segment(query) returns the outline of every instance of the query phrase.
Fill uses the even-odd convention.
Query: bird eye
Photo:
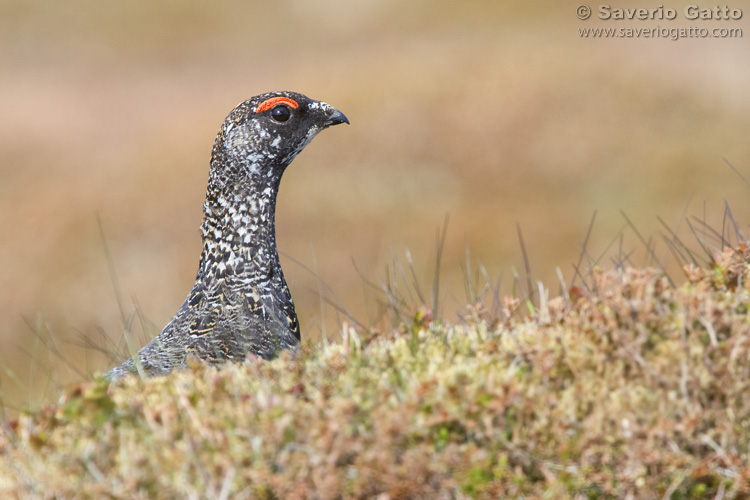
[[[283,104],[281,104],[276,106],[271,110],[270,114],[272,118],[276,121],[281,122],[286,122],[291,116],[291,111],[289,107]]]

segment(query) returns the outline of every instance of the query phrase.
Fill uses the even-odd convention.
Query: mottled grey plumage
[[[275,204],[280,181],[284,170],[317,133],[332,125],[349,122],[343,114],[329,105],[292,92],[273,92],[254,97],[238,105],[224,121],[213,147],[202,229],[203,248],[195,284],[181,308],[161,333],[134,356],[106,373],[105,377],[113,380],[138,370],[145,375],[161,375],[184,366],[189,354],[211,361],[243,360],[250,352],[269,360],[280,350],[296,348],[300,341],[300,331],[294,305],[280,266],[275,240]]]

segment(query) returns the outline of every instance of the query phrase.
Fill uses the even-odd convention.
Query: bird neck
[[[266,171],[256,168],[216,168],[212,165],[204,208],[204,220],[201,227],[203,243],[198,279],[208,285],[223,278],[225,283],[240,282],[245,286],[249,283],[259,283],[282,276],[275,239],[275,206],[281,175],[261,175]]]

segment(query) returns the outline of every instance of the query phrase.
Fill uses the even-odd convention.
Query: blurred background
[[[504,295],[513,293],[514,269],[526,280],[517,227],[521,229],[532,276],[558,294],[557,267],[570,283],[594,212],[596,217],[587,249],[605,268],[613,265],[607,254],[629,253],[633,264],[648,264],[647,251],[619,212],[623,210],[644,239],[665,232],[657,217],[685,235],[687,218],[696,217],[721,230],[725,200],[747,232],[750,170],[750,11],[739,20],[684,20],[684,2],[670,4],[678,13],[677,20],[603,21],[595,18],[579,20],[575,2],[531,1],[450,1],[340,0],[105,2],[74,0],[66,2],[0,2],[0,387],[3,405],[15,408],[57,400],[61,386],[116,364],[105,354],[80,345],[89,342],[112,349],[122,345],[124,323],[141,346],[169,321],[193,284],[201,246],[199,234],[211,146],[224,117],[239,101],[269,90],[294,90],[331,104],[347,114],[352,124],[321,133],[285,173],[278,202],[276,239],[306,339],[337,338],[340,315],[320,297],[320,291],[364,323],[377,319],[377,295],[364,283],[384,284],[387,268],[409,248],[417,275],[428,287],[434,277],[437,231],[449,216],[441,272],[443,314],[447,319],[465,311],[464,273],[468,261],[473,274],[481,263]],[[584,29],[659,27],[741,28],[743,35],[732,38],[586,38],[579,33]],[[664,244],[655,251],[665,263],[672,257]],[[630,1],[620,7],[657,7],[646,2]]]

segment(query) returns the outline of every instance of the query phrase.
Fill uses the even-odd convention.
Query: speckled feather
[[[275,205],[281,177],[287,166],[320,131],[332,125],[349,122],[344,115],[329,105],[292,92],[273,92],[254,97],[238,105],[226,118],[214,142],[202,226],[203,249],[195,283],[185,302],[160,334],[131,358],[106,373],[105,377],[113,380],[139,370],[147,376],[161,375],[184,366],[189,355],[212,361],[243,360],[250,352],[269,360],[282,349],[294,349],[300,343],[300,330],[292,298],[282,272],[275,241]],[[272,114],[280,105],[289,111],[288,119],[279,121]]]

